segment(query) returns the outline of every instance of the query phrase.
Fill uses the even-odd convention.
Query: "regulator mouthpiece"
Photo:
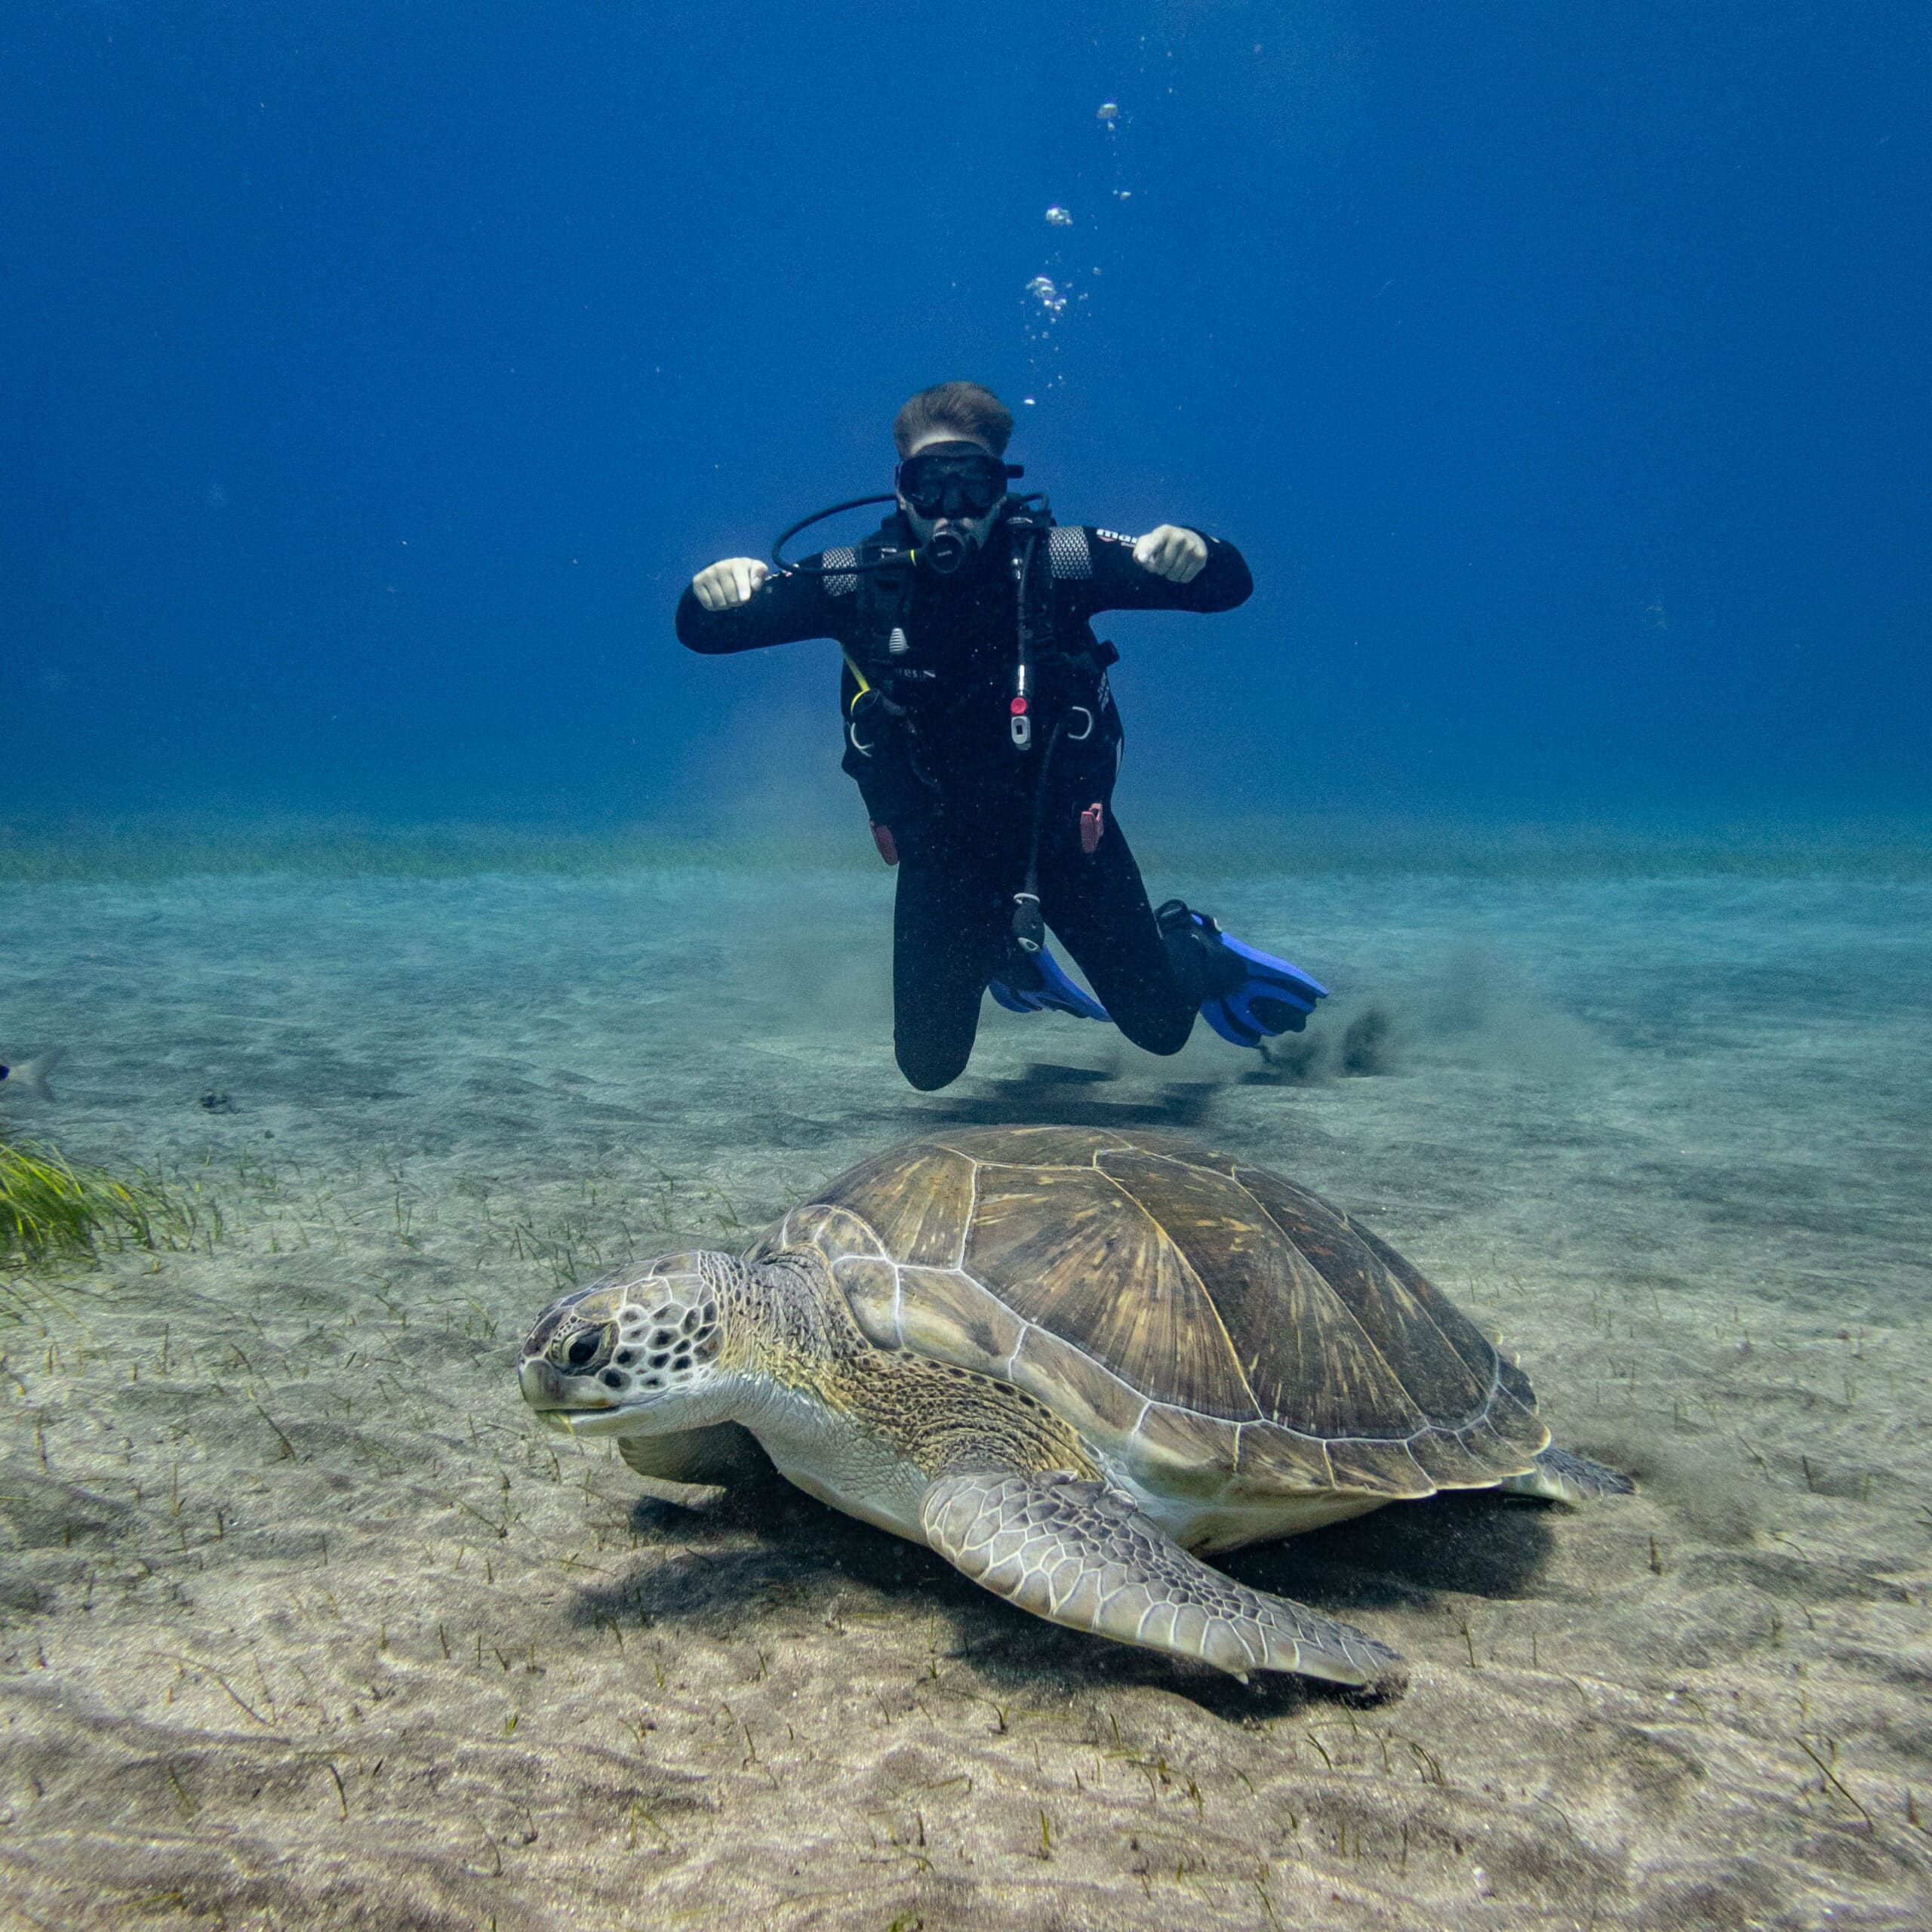
[[[938,575],[949,577],[956,574],[970,563],[980,547],[976,537],[970,530],[943,527],[917,552],[919,562]]]

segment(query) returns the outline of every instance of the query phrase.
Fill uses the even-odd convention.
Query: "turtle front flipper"
[[[700,1511],[715,1506],[731,1488],[771,1477],[772,1466],[749,1430],[736,1423],[726,1422],[656,1436],[632,1435],[620,1438],[617,1445],[621,1457],[643,1481],[646,1492],[653,1500]]]
[[[1552,1444],[1538,1455],[1531,1471],[1504,1480],[1497,1486],[1507,1493],[1579,1505],[1608,1496],[1634,1494],[1635,1485],[1629,1478],[1617,1470]]]
[[[933,1483],[923,1502],[922,1525],[930,1545],[975,1583],[1044,1619],[1069,1627],[1211,1664],[1243,1680],[1255,1669],[1294,1672],[1356,1686],[1384,1678],[1398,1663],[1397,1654],[1360,1632],[1286,1599],[1247,1589],[1190,1556],[1121,1491],[1062,1472],[1026,1475],[994,1472],[953,1476]]]

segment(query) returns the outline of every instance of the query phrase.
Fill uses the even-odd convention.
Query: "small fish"
[[[55,1099],[46,1077],[64,1057],[65,1048],[54,1048],[46,1050],[29,1060],[12,1064],[0,1063],[0,1081],[31,1092],[43,1100],[51,1102]]]

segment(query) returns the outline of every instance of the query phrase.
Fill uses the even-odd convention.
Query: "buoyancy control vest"
[[[961,783],[952,747],[934,739],[962,704],[988,706],[1004,717],[1004,732],[972,734],[1012,764],[1004,774],[984,773],[995,789],[1029,798],[1035,817],[1065,800],[1081,809],[1110,798],[1124,740],[1107,674],[1118,653],[1083,622],[1070,639],[1056,635],[1055,579],[1088,574],[1086,531],[1057,527],[1043,499],[1036,509],[1017,500],[992,534],[988,547],[1002,551],[1011,613],[1001,625],[1010,639],[1003,671],[943,661],[915,638],[915,565],[898,515],[890,515],[851,557],[859,620],[841,681],[845,738],[841,768],[854,779],[888,857],[896,836],[942,816],[951,795],[983,788]]]

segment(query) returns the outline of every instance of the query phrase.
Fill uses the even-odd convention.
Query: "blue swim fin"
[[[1264,953],[1226,934],[1211,916],[1192,910],[1178,899],[1164,903],[1155,915],[1164,935],[1189,934],[1203,953],[1204,994],[1199,1011],[1210,1027],[1233,1044],[1258,1049],[1264,1037],[1303,1030],[1318,1001],[1327,995],[1327,989],[1291,963]]]
[[[1049,1010],[1110,1024],[1110,1017],[1097,1001],[1072,981],[1044,948],[1029,955],[1016,946],[1010,948],[1008,963],[1000,975],[989,982],[987,990],[998,1005],[1020,1014]]]

